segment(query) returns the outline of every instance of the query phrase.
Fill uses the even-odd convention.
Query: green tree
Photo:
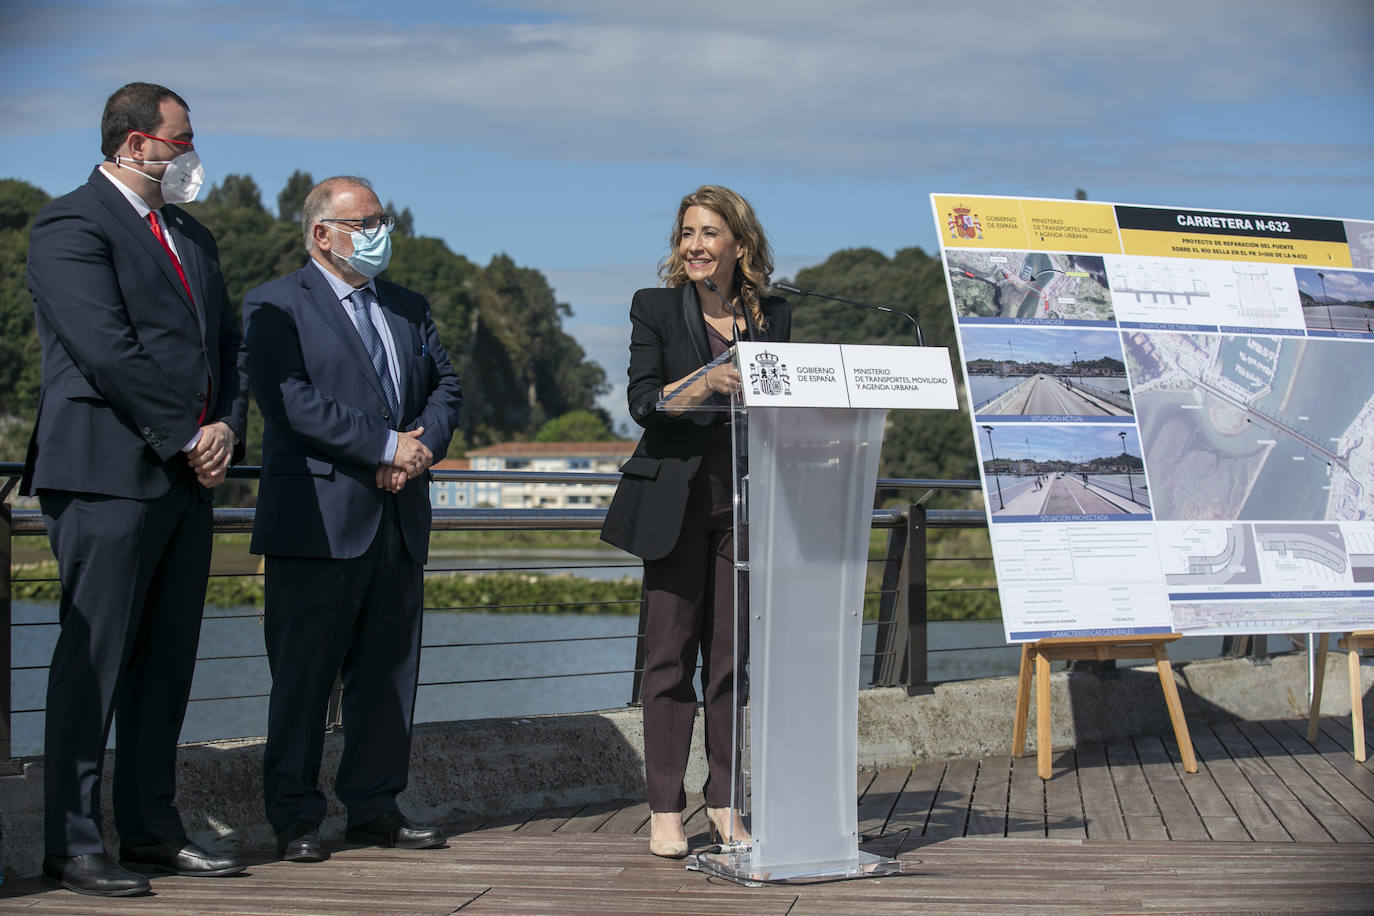
[[[397,236],[414,236],[414,218],[409,206],[398,211],[393,202],[388,200],[385,206],[386,212],[393,215],[395,219],[393,234]]]
[[[522,428],[524,435],[533,435],[548,416],[557,416],[580,407],[590,407],[607,388],[602,368],[587,361],[581,347],[562,328],[562,319],[572,314],[569,305],[557,301],[545,277],[536,270],[517,266],[507,254],[497,254],[473,283],[474,298],[480,314],[476,336],[488,335],[499,344],[509,371],[499,390],[488,391],[501,418],[500,426],[509,429]]]
[[[296,169],[292,174],[277,197],[278,215],[279,219],[292,223],[299,223],[304,201],[308,193],[315,183],[310,173]]]
[[[239,304],[246,293],[255,286],[300,267],[306,258],[299,229],[293,224],[274,219],[261,207],[237,206],[221,199],[188,205],[188,211],[214,233],[219,251],[219,259],[231,302]]]
[[[261,194],[259,188],[250,176],[231,173],[225,176],[222,183],[212,186],[205,199],[205,203],[225,206],[232,209],[242,209],[266,212],[261,202]]]
[[[578,408],[544,423],[535,436],[536,442],[584,442],[615,441],[617,438],[612,431],[607,417],[604,412]]]
[[[548,419],[579,411],[590,412],[608,426],[610,421],[594,404],[606,387],[604,373],[562,327],[571,310],[557,301],[544,275],[501,254],[484,268],[449,250],[442,240],[413,235],[414,217],[408,207],[399,210],[392,262],[385,278],[421,292],[428,300],[437,327],[463,382],[465,401],[456,444],[480,446],[494,441],[534,437]],[[262,207],[260,190],[249,175],[229,175],[200,201],[186,208],[215,234],[222,271],[232,303],[239,304],[249,289],[299,268],[307,258],[299,228],[299,211],[314,179],[297,169],[277,197],[277,218]],[[49,197],[21,180],[0,181],[0,459],[22,459],[37,399],[40,371],[31,304],[24,280],[29,225]],[[247,463],[259,462],[261,418],[250,405]],[[250,487],[226,490],[230,502],[251,500]]]
[[[51,198],[40,189],[18,179],[0,180],[0,460],[15,461],[23,459],[36,406],[41,377],[40,354],[34,322],[31,296],[27,288],[25,273],[29,233],[34,217]]]
[[[838,251],[823,263],[798,272],[796,285],[832,295],[911,312],[921,324],[927,345],[949,347],[956,353],[952,318],[941,261],[918,248],[901,249],[890,259],[876,250],[865,248]],[[912,478],[969,478],[977,475],[966,400],[961,394],[959,411],[889,411],[880,466],[881,476]],[[912,327],[902,316],[810,298],[793,301],[793,340],[844,343],[916,343]],[[961,503],[967,499],[954,493],[936,497],[941,505]]]

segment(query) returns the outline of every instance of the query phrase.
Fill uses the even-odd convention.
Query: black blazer
[[[680,287],[642,289],[634,294],[630,314],[632,324],[627,398],[630,414],[645,430],[632,457],[621,467],[622,477],[603,524],[601,539],[646,560],[660,559],[672,551],[679,537],[691,482],[709,441],[712,413],[690,413],[676,417],[655,409],[664,385],[682,378],[711,360],[707,332],[693,283]],[[766,323],[761,336],[770,341],[790,340],[791,314],[787,301],[771,296],[760,303]]]
[[[162,209],[163,222],[173,239],[196,304],[191,302],[170,258],[130,202],[97,168],[86,184],[48,204],[36,218],[30,237],[27,272],[42,355],[43,380],[34,431],[28,449],[21,493],[47,489],[151,500],[166,492],[173,478],[187,469],[179,451],[194,437],[211,382],[210,405],[203,422],[226,421],[239,439],[232,460],[242,460],[247,396],[238,365],[241,340],[238,321],[228,299],[213,236],[186,212],[169,204]]]
[[[374,481],[392,423],[379,380],[356,329],[323,273],[311,262],[299,270],[249,291],[244,306],[247,375],[264,418],[263,466],[250,551],[269,555],[345,559],[360,556],[373,540],[382,516],[385,494]],[[458,377],[440,341],[426,301],[420,294],[381,279],[375,281],[378,301],[394,339],[401,381],[402,418],[394,427],[404,430],[425,427],[420,439],[439,461],[444,457],[457,426],[462,395]],[[430,531],[429,474],[410,480],[397,496],[400,523],[408,552],[416,563],[426,562]]]

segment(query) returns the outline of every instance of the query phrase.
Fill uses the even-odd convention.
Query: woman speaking
[[[632,299],[628,400],[630,414],[645,430],[633,456],[622,466],[622,477],[602,528],[601,539],[644,559],[645,649],[642,695],[647,795],[651,811],[651,853],[682,858],[688,850],[681,817],[686,801],[684,783],[697,700],[693,682],[700,649],[708,777],[703,790],[713,833],[739,841],[748,839],[731,798],[736,653],[733,572],[732,453],[728,411],[682,411],[712,401],[722,404],[741,387],[741,376],[728,361],[698,375],[698,371],[754,328],[761,340],[784,341],[790,337],[790,310],[784,299],[765,297],[773,267],[770,246],[748,201],[727,188],[707,185],[681,199],[667,253],[658,270],[666,288],[638,290]],[[657,402],[671,394],[679,410],[658,411]]]

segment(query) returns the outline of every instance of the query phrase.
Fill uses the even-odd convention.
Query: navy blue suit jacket
[[[425,428],[421,440],[440,461],[457,426],[462,396],[459,380],[439,339],[424,297],[384,280],[376,280],[378,300],[394,339],[401,383],[402,418],[393,424],[377,376],[352,321],[319,268],[309,262],[299,270],[249,291],[243,303],[248,382],[264,417],[263,466],[251,550],[256,553],[284,556],[345,559],[360,556],[371,544],[381,518],[386,492],[376,486],[375,471],[382,459],[389,429]],[[426,562],[431,518],[427,474],[410,481],[396,497],[407,550],[417,563]]]
[[[238,438],[234,461],[242,458],[247,395],[239,373],[240,329],[226,292],[213,236],[183,210],[168,204],[162,218],[179,254],[196,305],[191,302],[173,264],[145,220],[98,168],[86,184],[48,204],[36,218],[30,238],[26,278],[34,299],[35,321],[42,352],[43,383],[34,430],[28,449],[21,493],[47,489],[152,500],[167,491],[174,476],[187,472],[180,450],[195,436],[207,396],[212,400],[203,422],[226,421]]]

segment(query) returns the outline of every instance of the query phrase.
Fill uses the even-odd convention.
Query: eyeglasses
[[[334,222],[347,224],[362,232],[366,238],[370,240],[375,237],[380,230],[384,229],[389,233],[394,229],[395,217],[389,216],[377,217],[373,216],[359,219],[335,218],[323,218],[320,222]]]
[[[156,136],[145,132],[130,128],[127,133],[138,134],[147,138],[173,145],[186,148],[187,150],[194,149],[194,145],[193,141],[187,141]]]

